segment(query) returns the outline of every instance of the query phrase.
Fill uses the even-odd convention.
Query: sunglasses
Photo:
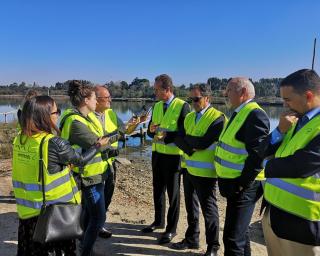
[[[200,96],[198,97],[189,97],[188,100],[194,102],[198,102],[204,97]]]
[[[58,107],[57,111],[51,113],[51,115],[60,115],[61,113],[61,111]]]

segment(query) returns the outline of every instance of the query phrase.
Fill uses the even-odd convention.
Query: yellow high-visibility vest
[[[319,173],[305,178],[267,178],[264,188],[264,196],[267,201],[274,206],[284,211],[305,219],[312,221],[320,221],[320,174]],[[312,119],[298,131],[293,135],[295,129],[295,125],[288,131],[283,140],[275,155],[275,158],[283,158],[295,154],[296,151],[304,148],[314,138],[320,134],[320,114]],[[305,161],[302,158],[301,161]]]
[[[47,169],[48,163],[48,141],[55,135],[43,133],[40,133],[29,137],[20,134],[14,139],[13,146],[13,166],[12,175],[13,189],[16,200],[18,216],[22,219],[27,219],[39,215],[43,204],[42,183],[39,171],[39,165],[43,163],[44,180],[45,188],[45,198],[47,204],[52,204],[60,202],[68,202],[81,204],[81,197],[69,168],[65,167],[62,171],[54,174],[50,174]],[[42,151],[42,160],[40,163],[40,145],[43,138]]]
[[[208,148],[194,152],[191,156],[186,155],[188,154],[183,154],[183,160],[185,163],[188,172],[192,175],[202,177],[206,177],[213,178],[217,177],[214,165],[214,159],[216,143],[212,143]],[[187,115],[184,121],[184,127],[187,135],[202,137],[207,131],[211,124],[221,116],[224,114],[212,107],[210,107],[201,117],[197,123],[195,123],[196,119],[196,112],[192,112]]]
[[[61,120],[63,121],[61,129],[61,137],[69,141],[70,134],[70,130],[72,122],[76,120],[82,123],[88,127],[91,131],[99,137],[102,137],[104,134],[102,126],[100,122],[94,114],[89,116],[85,118],[72,110],[73,109],[68,109],[61,115]],[[81,174],[81,177],[89,177],[101,174],[103,174],[106,170],[108,163],[107,161],[103,161],[102,156],[100,152],[98,152],[93,159],[88,162],[80,171],[78,167],[74,167],[74,172],[77,172]],[[71,146],[77,150],[77,151],[82,152],[81,146],[75,144]]]
[[[163,110],[163,102],[161,101],[157,102],[154,107],[152,117],[152,123],[159,126],[156,132],[156,135],[162,132],[173,132],[178,130],[178,120],[185,101],[177,98],[174,98],[166,111],[164,115]],[[174,155],[182,155],[183,153],[174,143],[164,144],[164,141],[153,141],[152,146],[152,151],[165,154]]]
[[[219,137],[219,141],[216,148],[215,159],[215,166],[218,177],[225,178],[229,178],[233,179],[239,177],[244,167],[244,163],[248,156],[248,153],[245,147],[244,143],[236,139],[236,135],[246,120],[248,116],[253,110],[258,109],[263,109],[255,102],[249,102],[240,110],[232,121],[229,126],[227,125]],[[264,180],[264,172],[262,170],[256,178],[258,180]]]

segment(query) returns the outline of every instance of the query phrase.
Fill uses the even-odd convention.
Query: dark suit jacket
[[[316,174],[320,174],[320,135],[319,135],[309,142],[304,149],[298,150],[292,155],[281,158],[275,158],[268,161],[265,170],[265,174],[267,178],[305,178]],[[305,244],[320,246],[320,222],[310,221],[296,216],[270,205],[270,212],[271,226],[274,232],[278,237],[289,240]],[[261,143],[259,151],[261,157],[269,157],[274,155],[281,143],[271,145],[271,134]]]
[[[247,151],[248,152],[248,156],[244,164],[244,167],[241,173],[241,176],[235,179],[229,179],[219,178],[219,187],[221,195],[226,197],[234,195],[234,193],[238,192],[241,185],[244,189],[250,186],[254,181],[257,176],[261,170],[261,166],[262,160],[258,153],[259,146],[262,140],[268,135],[270,128],[270,124],[269,119],[265,112],[259,109],[254,109],[256,110],[251,111],[244,123],[236,135],[236,139],[244,143]]]

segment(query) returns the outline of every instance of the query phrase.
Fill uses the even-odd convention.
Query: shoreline
[[[263,106],[282,106],[283,102],[281,98],[275,97],[259,97],[255,99],[257,103]],[[157,101],[151,98],[112,98],[113,101],[118,102],[155,102]],[[225,98],[223,97],[217,97],[213,96],[212,99],[212,103],[221,105],[225,104]],[[23,95],[0,95],[0,100],[3,99],[17,99],[21,98],[21,99],[25,96]],[[55,99],[64,100],[68,100],[70,96],[64,95],[56,95],[52,94],[51,97]],[[186,97],[182,99],[186,100]]]

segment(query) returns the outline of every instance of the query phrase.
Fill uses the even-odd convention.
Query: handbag
[[[74,239],[82,237],[83,233],[83,229],[81,225],[81,214],[82,208],[81,204],[63,203],[65,202],[48,205],[46,203],[45,193],[44,174],[43,170],[44,166],[42,158],[42,147],[45,136],[40,143],[39,177],[42,181],[43,204],[41,208],[40,214],[37,221],[33,235],[33,241],[38,242],[44,244],[44,243],[67,240]],[[74,193],[73,195],[76,201]],[[69,173],[70,177],[72,175]]]

